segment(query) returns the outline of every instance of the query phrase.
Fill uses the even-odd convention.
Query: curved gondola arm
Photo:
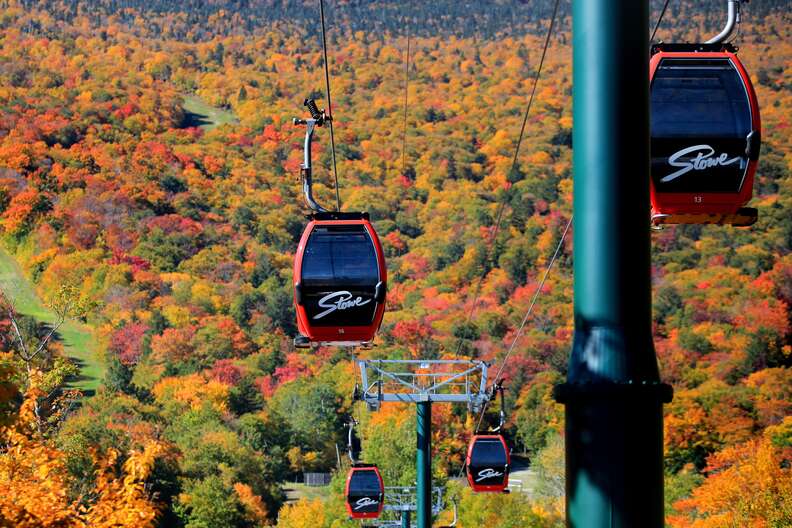
[[[444,525],[438,528],[455,528],[457,524],[458,518],[458,504],[456,498],[452,499],[453,505],[453,514],[454,514],[452,522],[448,525]]]
[[[325,114],[324,110],[319,110],[313,99],[305,99],[304,104],[311,113],[311,118],[307,119],[293,118],[293,125],[306,125],[306,132],[304,142],[304,159],[301,169],[301,173],[303,185],[303,191],[306,203],[314,212],[327,212],[329,211],[316,202],[312,194],[312,167],[311,146],[315,127],[321,127],[324,123],[329,121],[330,117]]]
[[[492,386],[490,398],[492,398],[497,393],[499,393],[501,406],[499,412],[499,421],[498,426],[490,431],[492,433],[499,433],[504,426],[506,421],[505,402],[504,390],[503,381],[499,380]],[[475,434],[479,433],[478,429],[477,427]]]
[[[501,406],[499,414],[499,424],[496,431],[500,431],[504,427],[506,419],[506,412],[504,391],[503,382],[499,381],[495,389],[500,393]]]
[[[347,446],[348,456],[352,465],[354,466],[358,463],[357,456],[360,452],[360,443],[354,433],[354,428],[358,423],[356,419],[350,416],[350,421],[345,425],[349,428]]]
[[[728,0],[728,13],[726,25],[720,33],[706,42],[708,44],[714,44],[724,42],[733,32],[735,28],[740,21],[740,12],[739,10],[741,1],[748,1],[746,0]]]

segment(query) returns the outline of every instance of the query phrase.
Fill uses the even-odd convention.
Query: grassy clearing
[[[537,485],[537,474],[535,470],[526,467],[515,471],[510,471],[509,479],[511,488],[512,487],[515,492],[519,491],[526,494],[533,499],[534,495],[534,491]]]
[[[80,375],[74,379],[70,381],[70,386],[78,388],[87,395],[95,393],[103,376],[103,368],[99,360],[93,333],[90,327],[76,321],[68,320],[60,328],[57,336],[63,345],[64,353],[80,367]],[[16,261],[4,250],[0,248],[0,287],[13,301],[18,312],[25,315],[30,316],[41,322],[50,323],[56,321],[56,315],[44,305],[36,293],[32,285],[24,276]]]
[[[206,102],[196,95],[185,95],[184,98],[183,108],[185,111],[187,119],[186,126],[198,126],[203,129],[208,130],[224,124],[234,124],[238,123],[237,118],[233,112],[228,111],[210,106]]]
[[[301,499],[313,500],[319,498],[326,499],[330,488],[329,486],[311,487],[301,483],[284,483],[284,491],[286,492],[287,502],[295,502]]]

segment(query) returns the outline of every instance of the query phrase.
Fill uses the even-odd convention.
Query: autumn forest
[[[415,408],[393,404],[371,413],[352,397],[359,375],[349,348],[295,349],[292,263],[307,216],[300,183],[304,129],[293,126],[292,117],[305,117],[304,98],[324,101],[324,75],[316,2],[262,0],[193,2],[82,0],[2,0],[0,9],[0,527],[353,528],[342,499],[347,468],[345,423],[354,415],[365,461],[377,464],[388,486],[415,482]],[[521,467],[522,489],[498,496],[474,494],[459,476],[476,419],[462,404],[433,406],[433,478],[458,507],[458,527],[564,527],[564,410],[551,393],[565,378],[573,331],[573,237],[561,238],[572,212],[571,22],[569,4],[562,0],[514,171],[511,160],[538,66],[553,2],[338,2],[327,0],[337,164],[343,210],[369,212],[388,262],[388,307],[374,347],[353,355],[378,359],[476,358],[498,365],[517,336],[505,375],[506,436]],[[746,6],[736,43],[756,89],[762,112],[762,148],[752,202],[760,217],[753,227],[686,225],[651,232],[653,328],[661,378],[674,387],[674,400],[664,407],[665,498],[667,527],[792,527],[792,20],[789,1],[756,1]],[[722,2],[672,1],[656,36],[659,41],[694,41],[722,27]],[[335,201],[328,134],[323,129],[314,142],[314,193],[321,204]],[[516,334],[555,249],[561,248],[520,336]],[[328,486],[303,485],[303,473],[329,473]],[[450,507],[438,514],[438,525],[452,522]],[[664,2],[652,0],[652,23]],[[484,421],[497,422],[497,404]]]

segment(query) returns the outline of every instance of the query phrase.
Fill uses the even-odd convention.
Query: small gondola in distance
[[[355,464],[348,472],[345,489],[345,503],[348,514],[354,519],[373,519],[379,517],[384,507],[384,486],[382,477],[376,465],[362,464]]]
[[[311,215],[311,219],[304,231],[295,256],[294,267],[294,295],[299,333],[309,342],[321,344],[354,345],[371,342],[380,326],[384,315],[387,287],[387,271],[382,246],[367,213],[319,212]]]
[[[757,98],[749,76],[732,44],[658,44],[653,46],[650,64],[651,132],[651,168],[650,191],[653,223],[708,223],[749,225],[756,221],[756,210],[744,207],[751,198],[761,142],[761,122]]]
[[[501,434],[490,434],[482,435],[473,435],[468,447],[466,458],[466,474],[469,485],[474,492],[504,492],[508,488],[510,464],[511,463],[509,450],[506,442]]]

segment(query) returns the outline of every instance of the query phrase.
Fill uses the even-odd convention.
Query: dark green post
[[[410,511],[402,511],[401,520],[401,528],[410,528]]]
[[[573,0],[574,214],[575,330],[567,383],[556,388],[557,399],[566,405],[566,449],[567,525],[576,528],[664,528],[663,497],[663,453],[662,402],[671,400],[671,387],[660,383],[651,330],[649,207],[648,14],[648,0]]]
[[[431,498],[432,488],[431,461],[431,402],[417,402],[417,453],[416,457],[417,471],[417,528],[431,528],[432,524]]]

